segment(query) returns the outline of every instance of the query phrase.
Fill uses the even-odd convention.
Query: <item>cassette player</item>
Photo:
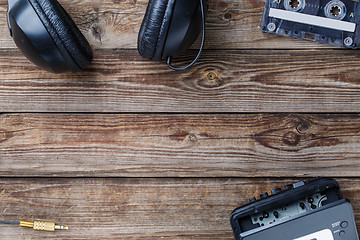
[[[342,46],[354,49],[358,48],[360,37],[360,31],[359,27],[360,17],[360,9],[359,0],[266,0],[266,4],[264,10],[261,25],[262,32],[273,33],[283,36],[304,39],[337,46]]]
[[[318,178],[299,182],[287,186],[283,189],[279,188],[272,190],[271,195],[267,193],[262,194],[258,200],[254,198],[250,199],[250,203],[233,211],[231,215],[231,224],[236,240],[359,240],[355,222],[353,210],[349,200],[343,198],[338,184],[335,180],[326,178]]]

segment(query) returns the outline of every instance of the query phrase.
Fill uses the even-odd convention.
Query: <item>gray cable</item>
[[[19,226],[20,222],[18,220],[18,222],[4,221],[0,220],[0,224],[18,224]]]

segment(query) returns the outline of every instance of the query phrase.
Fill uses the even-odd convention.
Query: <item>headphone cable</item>
[[[172,58],[170,55],[167,59],[167,63],[168,65],[171,69],[180,71],[185,70],[193,66],[198,60],[203,50],[205,41],[205,10],[203,0],[200,0],[200,3],[202,15],[202,29],[203,27],[202,35],[202,39],[200,48],[198,53],[195,59],[194,59],[192,63],[191,62],[188,66],[181,68],[175,67],[171,65]]]
[[[19,225],[20,223],[20,221],[14,222],[8,221],[4,221],[0,220],[0,224],[15,224]]]

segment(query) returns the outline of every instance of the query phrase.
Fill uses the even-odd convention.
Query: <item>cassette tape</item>
[[[261,23],[261,28],[263,32],[278,34],[278,35],[325,43],[336,46],[341,46],[354,49],[358,48],[359,44],[360,32],[359,26],[360,18],[360,9],[359,0],[266,0],[266,3]]]
[[[250,199],[250,204],[241,207],[234,210],[230,220],[234,235],[236,240],[342,240],[359,240],[355,222],[353,210],[349,200],[343,198],[338,184],[335,180],[326,178],[317,178],[311,180],[298,182],[284,187],[272,190],[271,195],[267,193],[262,194],[258,200],[254,198]]]

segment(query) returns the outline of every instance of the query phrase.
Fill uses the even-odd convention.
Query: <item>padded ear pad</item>
[[[63,8],[56,0],[29,0],[35,10],[51,36],[54,41],[60,52],[70,54],[70,55],[74,61],[81,69],[87,67],[91,63],[93,56],[91,48],[89,44],[86,39],[75,24],[67,12]]]
[[[162,54],[172,15],[174,6],[175,4],[175,0],[149,0],[147,8],[142,24],[139,34],[138,41],[138,50],[140,55],[151,60],[159,60],[162,58]]]

